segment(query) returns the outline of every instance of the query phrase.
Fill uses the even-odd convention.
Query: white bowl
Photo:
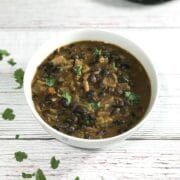
[[[82,148],[90,148],[94,149],[97,148],[101,148],[117,141],[119,142],[127,138],[137,130],[148,118],[151,112],[157,98],[158,87],[157,76],[155,69],[150,60],[143,51],[136,45],[132,42],[127,39],[116,34],[115,33],[97,30],[78,30],[74,31],[70,31],[65,33],[61,33],[41,46],[34,55],[29,62],[25,73],[24,82],[24,90],[27,101],[34,115],[42,126],[47,131],[55,138],[61,141],[70,145]],[[32,99],[31,83],[36,71],[38,66],[44,61],[47,56],[55,50],[55,49],[68,44],[79,41],[84,41],[82,40],[101,41],[117,45],[125,49],[136,57],[144,67],[150,79],[151,85],[151,97],[149,106],[146,113],[144,117],[136,126],[125,132],[119,135],[109,138],[93,140],[84,139],[73,137],[58,131],[46,123],[40,116],[37,112],[34,106]]]

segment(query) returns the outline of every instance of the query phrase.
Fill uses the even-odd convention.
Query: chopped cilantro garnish
[[[80,180],[79,176],[76,176],[74,180]]]
[[[130,105],[134,105],[139,103],[140,97],[136,94],[132,92],[128,91],[125,92],[125,96],[127,100],[127,101]]]
[[[7,109],[6,108],[2,114],[2,118],[5,120],[13,120],[15,117],[15,115],[12,109],[8,108]]]
[[[116,63],[114,62],[113,61],[112,66],[113,70],[117,71]]]
[[[12,66],[16,65],[16,63],[12,57],[11,59],[10,59],[7,61],[9,65],[10,64]]]
[[[101,56],[102,52],[102,50],[97,48],[96,48],[94,52],[95,55],[97,56]]]
[[[17,151],[19,152],[15,152],[15,155],[14,153],[16,160],[17,161],[22,162],[25,158],[26,160],[28,156],[27,155],[25,152]]]
[[[62,94],[62,96],[66,101],[68,105],[71,103],[72,99],[72,96],[68,93],[70,92],[64,91]]]
[[[0,49],[0,61],[4,58],[2,57],[8,56],[11,54],[6,50],[4,50]]]
[[[23,87],[24,73],[24,71],[20,68],[21,69],[17,69],[14,73],[14,75],[15,81],[20,85],[15,89],[19,89]]]
[[[51,159],[50,164],[51,162],[51,168],[55,169],[58,168],[60,161],[58,159],[57,161],[54,155]]]
[[[78,76],[81,76],[82,74],[82,65],[75,65],[73,69],[75,74]]]
[[[40,169],[38,169],[36,173],[36,180],[46,180],[46,178],[42,170]]]
[[[20,135],[18,133],[15,137],[15,139],[19,139]]]
[[[55,79],[51,78],[46,78],[45,80],[45,84],[50,87],[54,86],[55,82]]]
[[[96,110],[100,108],[101,105],[100,102],[91,102],[90,105],[92,108],[92,109]]]
[[[22,176],[25,180],[27,178],[31,178],[36,175],[34,174],[36,173],[32,173],[32,174],[22,172]]]

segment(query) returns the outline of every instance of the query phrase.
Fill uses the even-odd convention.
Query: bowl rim
[[[117,139],[125,139],[125,138],[130,136],[133,132],[140,128],[144,122],[148,119],[155,106],[159,92],[159,87],[157,71],[155,66],[147,55],[141,47],[140,47],[135,43],[124,36],[125,35],[122,36],[115,32],[111,31],[96,29],[82,29],[80,30],[70,30],[66,32],[61,32],[56,35],[52,38],[48,40],[39,47],[38,47],[36,51],[30,59],[27,66],[25,70],[24,81],[24,92],[26,99],[27,102],[34,116],[42,126],[46,128],[45,130],[49,132],[50,131],[52,131],[53,135],[50,133],[53,137],[57,139],[54,135],[61,136],[61,137],[66,139],[70,139],[74,141],[85,143],[90,143],[88,144],[95,143],[108,142],[113,141]],[[42,51],[43,47],[46,47],[48,43],[63,35],[63,37],[65,37],[72,33],[90,33],[88,32],[93,32],[104,33],[104,34],[116,36],[122,39],[131,44],[141,51],[144,54],[150,65],[152,70],[154,71],[154,76],[156,81],[154,99],[151,106],[149,110],[138,123],[128,130],[122,133],[115,136],[106,138],[98,139],[85,139],[72,136],[69,135],[57,130],[52,127],[42,119],[38,112],[36,111],[32,98],[33,97],[28,95],[30,94],[27,92],[32,90],[30,89],[29,91],[29,84],[31,88],[32,78],[33,80],[35,74],[32,75],[32,77],[31,82],[28,82],[29,70],[31,65],[39,52]],[[37,70],[37,67],[46,59],[42,59],[40,62],[36,67]],[[52,51],[50,52],[48,49],[48,56]],[[129,53],[133,54],[131,51],[127,50]],[[77,41],[72,41],[71,43],[75,42],[79,42]],[[58,46],[60,47],[66,45],[65,43],[64,45]],[[143,66],[146,71],[148,69]],[[151,84],[151,92],[152,90],[152,82]],[[113,44],[115,45],[120,46],[115,43]],[[90,39],[86,39],[90,41],[91,37]],[[151,98],[152,96],[152,91],[151,93]],[[150,76],[149,73],[148,76]]]

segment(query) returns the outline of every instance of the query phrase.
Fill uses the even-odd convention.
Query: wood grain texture
[[[135,140],[131,141],[127,141],[122,144],[116,144],[116,146],[108,147],[102,150],[85,150],[69,147],[55,140],[28,140],[30,141],[18,140],[14,141],[10,140],[3,141],[0,142],[1,146],[0,157],[0,180],[19,180],[21,172],[33,172],[38,168],[43,169],[46,175],[48,180],[55,180],[59,179],[66,180],[73,180],[78,175],[83,180],[106,180],[137,179],[150,180],[154,179],[157,180],[168,179],[179,180],[180,174],[180,141],[141,141]],[[25,151],[28,155],[28,159],[21,163],[15,161],[13,153],[17,151]],[[50,159],[54,155],[61,160],[61,164],[57,170],[52,170],[50,167]]]
[[[119,180],[133,179],[162,180],[162,179],[179,180],[180,174],[180,120],[179,116],[180,102],[180,79],[179,62],[180,56],[179,49],[180,35],[179,30],[171,29],[132,29],[118,29],[112,28],[113,31],[129,38],[142,47],[152,60],[158,69],[158,75],[160,82],[160,91],[157,103],[151,116],[145,124],[128,140],[122,143],[118,143],[101,150],[91,151],[73,148],[62,143],[56,140],[45,132],[33,116],[27,104],[22,90],[15,90],[16,84],[13,78],[13,73],[15,69],[20,67],[25,68],[31,56],[40,45],[48,39],[65,30],[64,29],[47,31],[43,30],[29,31],[0,31],[0,48],[9,50],[18,64],[14,67],[9,66],[6,61],[0,62],[0,113],[7,107],[13,108],[16,114],[16,119],[11,122],[4,121],[0,117],[0,180],[19,180],[22,171],[31,173],[38,168],[42,168],[47,176],[47,180],[73,180],[75,176],[79,175],[84,180],[100,180],[104,179]],[[17,163],[13,157],[15,151],[26,151],[30,157],[23,163]],[[50,158],[54,155],[61,160],[61,166],[56,170],[51,170],[49,164]],[[15,140],[15,134],[20,134],[20,140]]]
[[[180,0],[173,0],[164,4],[148,6],[138,4],[130,2],[127,0],[71,0],[53,0],[53,2],[50,0],[32,0],[0,0],[0,28],[15,29],[13,28],[22,29],[27,29],[31,28],[35,29],[44,28],[48,29],[71,28],[98,27],[105,28],[115,28],[119,27],[124,28],[158,28],[179,28],[180,26],[179,16],[180,16]]]

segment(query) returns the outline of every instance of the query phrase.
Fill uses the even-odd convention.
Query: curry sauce
[[[80,138],[95,139],[105,138],[115,136],[128,130],[134,126],[142,119],[145,114],[149,104],[151,95],[151,87],[149,78],[145,70],[138,60],[131,54],[125,50],[117,46],[103,42],[89,41],[82,41],[58,48],[43,61],[38,67],[32,83],[32,98],[36,109],[44,121],[57,130],[66,134]]]

